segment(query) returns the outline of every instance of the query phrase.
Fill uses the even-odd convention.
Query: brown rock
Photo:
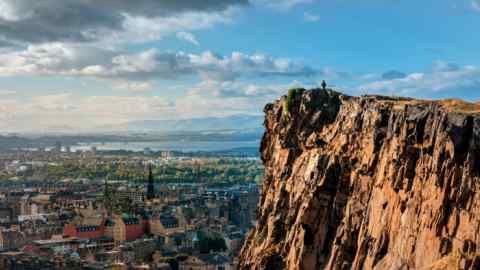
[[[376,96],[351,97],[329,90],[315,90],[300,92],[284,112],[286,97],[266,106],[266,132],[261,143],[261,154],[266,168],[256,227],[250,234],[241,253],[240,262],[241,269],[439,269],[477,268],[480,243],[480,122],[479,106],[458,101],[426,101]]]

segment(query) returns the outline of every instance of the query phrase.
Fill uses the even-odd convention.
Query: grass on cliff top
[[[303,88],[292,88],[288,90],[288,93],[286,99],[283,104],[283,109],[284,113],[289,113],[292,107],[297,96],[302,95],[302,93],[306,90]]]
[[[463,100],[459,99],[455,99],[433,100],[411,99],[402,99],[393,101],[396,109],[402,109],[406,105],[428,105],[434,103],[438,104],[449,111],[456,112],[472,114],[480,113],[480,102],[475,103],[467,102]],[[392,102],[392,100],[385,100],[385,102]]]
[[[445,99],[447,100],[442,100],[438,102],[443,106],[454,111],[468,113],[480,113],[480,103],[472,103],[468,102],[458,99]]]

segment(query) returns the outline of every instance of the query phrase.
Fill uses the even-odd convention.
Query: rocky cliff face
[[[298,91],[266,107],[266,132],[260,145],[265,168],[265,177],[258,210],[258,223],[249,236],[241,253],[240,264],[243,269],[480,269],[480,135],[480,115],[477,111],[479,106],[458,101],[425,101],[374,96],[352,97],[328,90]]]

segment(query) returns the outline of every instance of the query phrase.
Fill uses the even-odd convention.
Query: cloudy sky
[[[367,0],[363,1],[341,0],[135,0],[0,0],[0,128],[3,132],[68,128],[90,130],[103,125],[113,125],[140,119],[172,119],[239,114],[260,114],[264,104],[275,99],[292,86],[315,87],[323,78],[337,89],[350,94],[380,93],[430,98],[458,97],[470,100],[480,100],[480,38],[478,27],[480,23],[480,0],[427,0],[421,1]]]

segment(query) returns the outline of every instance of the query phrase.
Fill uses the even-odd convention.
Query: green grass
[[[283,108],[285,113],[289,113],[294,104],[295,101],[298,96],[302,94],[305,90],[306,89],[300,88],[291,88],[293,89],[289,89],[288,92],[286,99],[283,105]]]

